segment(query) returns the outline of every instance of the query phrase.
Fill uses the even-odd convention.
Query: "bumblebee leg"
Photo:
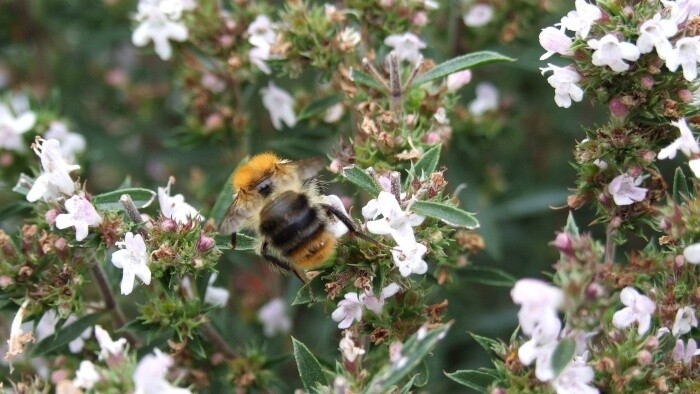
[[[262,244],[261,253],[262,257],[269,262],[285,270],[293,272],[303,283],[307,283],[309,281],[297,269],[288,263],[269,253],[269,245],[267,241]]]
[[[337,208],[327,204],[321,204],[328,214],[335,216],[339,220],[348,228],[351,234],[365,240],[373,243],[378,245],[378,242],[372,238],[363,233],[358,230],[352,220],[340,210]]]
[[[233,250],[236,248],[237,242],[237,232],[233,232],[230,236],[231,249]]]

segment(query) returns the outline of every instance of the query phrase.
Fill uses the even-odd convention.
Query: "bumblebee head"
[[[239,166],[232,176],[232,184],[235,191],[246,190],[253,188],[257,185],[264,179],[274,174],[276,165],[283,161],[273,153],[262,153],[254,156],[247,162]]]

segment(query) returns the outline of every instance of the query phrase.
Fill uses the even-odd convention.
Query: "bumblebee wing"
[[[325,165],[323,159],[319,157],[304,159],[291,162],[288,164],[295,166],[303,182],[314,177],[323,169]]]
[[[238,232],[242,224],[249,216],[246,209],[237,203],[240,201],[236,197],[229,207],[220,224],[218,229],[221,234],[230,234]]]

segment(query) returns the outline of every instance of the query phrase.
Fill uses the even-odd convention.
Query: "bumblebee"
[[[341,221],[352,234],[371,240],[372,239],[357,231],[353,221],[340,210],[324,202],[318,190],[318,184],[314,178],[324,166],[323,161],[319,158],[291,161],[282,159],[271,153],[262,153],[254,156],[235,171],[231,179],[234,192],[234,199],[219,227],[219,232],[223,234],[231,233],[231,242],[235,246],[237,232],[244,228],[252,228],[261,239],[259,253],[264,259],[281,268],[292,272],[303,282],[308,282],[302,271],[318,268],[326,263],[334,253],[337,241],[329,226],[336,220]]]

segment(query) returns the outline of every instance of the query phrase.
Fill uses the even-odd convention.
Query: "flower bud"
[[[603,296],[604,294],[604,288],[598,283],[594,282],[589,284],[586,288],[585,293],[585,297],[590,300],[599,298]]]
[[[412,23],[413,25],[421,27],[426,25],[428,21],[427,13],[423,11],[419,11],[414,15],[412,19]]]
[[[46,221],[49,226],[53,226],[59,213],[56,209],[51,209],[45,213],[45,219]]]
[[[565,254],[570,255],[574,252],[572,239],[568,233],[564,232],[559,232],[556,236],[555,240],[551,244],[561,252]]]
[[[448,91],[456,91],[470,82],[472,78],[472,74],[471,70],[465,70],[457,72],[450,74],[447,78],[447,87]]]
[[[685,257],[681,254],[682,255],[677,255],[674,259],[674,264],[676,268],[681,268],[685,263]]]
[[[645,345],[648,349],[655,350],[659,345],[659,339],[655,336],[649,336],[646,341]]]
[[[441,137],[438,133],[434,132],[429,132],[423,137],[423,141],[425,144],[432,145],[439,144],[441,141]]]
[[[329,170],[334,173],[338,174],[340,172],[341,168],[341,164],[339,159],[333,159],[330,164],[329,166]]]
[[[635,178],[636,178],[643,174],[642,173],[643,171],[641,167],[637,166],[632,166],[627,172],[630,177]]]
[[[619,119],[623,119],[627,117],[629,113],[627,106],[617,97],[615,97],[610,100],[609,104],[609,108],[613,116]]]
[[[177,229],[177,222],[172,219],[168,218],[165,218],[161,223],[161,227],[164,231],[169,232],[175,232]]]
[[[678,92],[679,97],[682,102],[687,103],[691,102],[693,98],[693,95],[691,91],[687,89],[683,89]]]
[[[650,352],[645,349],[640,351],[637,355],[637,360],[638,364],[642,365],[642,366],[650,364],[652,360],[652,356]]]
[[[211,249],[215,246],[215,240],[212,238],[207,236],[201,235],[196,244],[196,248],[197,252],[202,253],[203,253]]]
[[[650,75],[645,75],[641,77],[640,83],[643,88],[647,90],[651,90],[653,88],[654,84],[654,80],[652,76]]]
[[[620,227],[622,223],[622,219],[621,218],[616,216],[611,219],[610,224],[611,228],[616,229]]]

